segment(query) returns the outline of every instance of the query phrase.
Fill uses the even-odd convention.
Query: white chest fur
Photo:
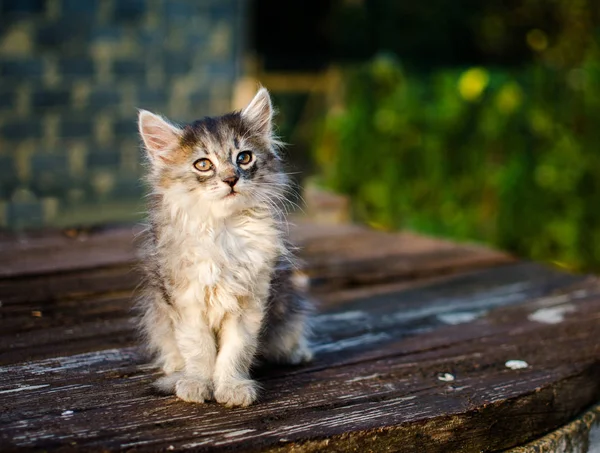
[[[283,251],[282,239],[274,219],[270,216],[254,212],[244,212],[221,221],[208,222],[204,219],[187,216],[180,216],[169,224],[163,232],[158,251],[162,259],[164,275],[168,277],[174,304],[194,310],[209,317],[210,324],[218,325],[225,314],[239,310],[241,299],[256,303],[264,302],[273,268],[278,257]]]

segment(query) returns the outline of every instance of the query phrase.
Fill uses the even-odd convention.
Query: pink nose
[[[223,182],[227,183],[229,186],[233,188],[239,179],[237,176],[234,175],[223,179]]]

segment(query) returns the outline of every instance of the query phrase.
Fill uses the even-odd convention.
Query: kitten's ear
[[[273,109],[268,91],[264,88],[260,88],[254,98],[242,112],[242,117],[248,121],[256,130],[262,134],[270,137],[272,134],[272,125]]]
[[[168,154],[178,146],[181,134],[181,130],[171,124],[161,117],[146,110],[139,110],[138,122],[139,131],[149,156],[152,162],[156,163],[160,161],[169,162]]]

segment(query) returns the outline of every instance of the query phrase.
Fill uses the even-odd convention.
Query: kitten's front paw
[[[186,377],[178,380],[175,386],[175,395],[184,401],[202,403],[212,398],[210,382],[207,380]]]
[[[254,381],[247,379],[231,379],[216,384],[214,395],[216,401],[229,407],[236,406],[248,406],[256,401],[258,393],[258,384]]]

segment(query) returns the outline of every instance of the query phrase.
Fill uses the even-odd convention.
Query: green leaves
[[[327,185],[352,196],[356,216],[363,221],[385,227],[417,229],[424,232],[460,239],[479,240],[508,249],[525,257],[558,262],[570,268],[600,268],[600,245],[590,246],[600,230],[600,165],[600,129],[597,124],[600,113],[600,56],[593,51],[576,71],[537,65],[514,72],[489,68],[444,69],[432,74],[406,73],[396,60],[386,55],[364,66],[347,70],[345,78],[345,107],[325,119],[322,137],[315,146],[315,155]]]

